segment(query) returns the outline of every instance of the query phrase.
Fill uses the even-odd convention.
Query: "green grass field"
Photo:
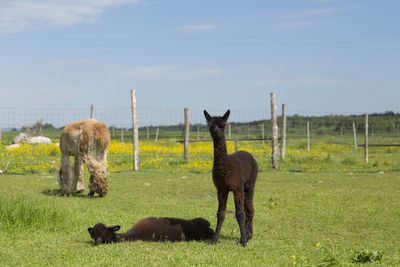
[[[366,262],[371,265],[377,264],[391,266],[400,265],[400,171],[334,172],[330,171],[312,172],[260,171],[255,191],[254,237],[245,249],[237,244],[240,236],[234,213],[233,196],[229,197],[227,217],[222,228],[221,238],[213,247],[206,242],[157,243],[143,242],[120,243],[94,246],[87,231],[88,227],[100,222],[110,225],[122,225],[121,231],[126,231],[139,219],[150,216],[165,216],[186,218],[203,217],[209,220],[214,228],[216,223],[217,198],[209,171],[146,170],[138,172],[119,172],[109,174],[109,194],[103,198],[86,198],[87,190],[83,194],[70,197],[60,197],[55,174],[0,175],[0,266],[294,266],[343,266]]]

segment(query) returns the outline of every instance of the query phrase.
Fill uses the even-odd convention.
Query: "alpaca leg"
[[[223,222],[225,218],[226,212],[226,205],[229,191],[218,191],[218,202],[219,202],[217,214],[217,224],[216,229],[213,236],[212,241],[211,239],[210,244],[215,244],[219,238],[222,225]]]
[[[93,176],[95,172],[97,165],[98,165],[96,160],[95,159],[89,151],[86,151],[81,153],[81,157],[83,162],[87,167],[89,172],[90,178],[89,184],[89,188],[90,192],[89,192],[88,196],[91,197],[94,195],[93,184]]]
[[[237,221],[239,225],[241,237],[240,240],[240,244],[244,247],[245,247],[247,242],[246,233],[245,221],[244,204],[244,192],[234,192],[234,198],[236,213],[235,213]]]
[[[252,238],[253,232],[253,219],[254,215],[253,198],[254,188],[252,187],[245,190],[244,194],[245,199],[244,200],[244,208],[246,217],[245,220],[246,233],[247,241],[248,241]]]
[[[92,197],[94,196],[93,183],[93,175],[90,175],[90,179],[89,186],[90,192],[88,193],[88,197]]]
[[[88,194],[89,197],[93,197],[95,192],[94,183],[93,183],[96,166],[97,165],[93,156],[89,155],[85,155],[84,158],[83,156],[84,162],[88,168],[89,174],[90,174],[89,187],[90,192]]]
[[[106,195],[108,190],[108,186],[106,176],[106,166],[102,163],[97,161],[93,155],[84,155],[83,157],[84,161],[88,168],[90,174],[90,178],[89,189],[90,191],[88,195],[90,197],[94,195],[94,193],[98,193],[100,197]]]
[[[78,154],[78,156],[75,156],[74,168],[75,178],[75,189],[78,193],[82,192],[85,188],[83,177],[83,163],[81,158]]]
[[[103,164],[107,165],[107,159],[108,149],[105,149],[98,147],[96,149],[96,159],[99,163],[103,163]]]
[[[71,166],[70,165],[70,156],[65,154],[62,154],[61,161],[62,166],[61,167],[61,173],[62,171],[61,178],[61,193],[62,195],[66,194],[68,196],[74,191],[73,184],[74,177],[74,173]]]

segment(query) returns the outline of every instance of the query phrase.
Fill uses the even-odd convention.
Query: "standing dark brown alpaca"
[[[240,243],[244,248],[248,241],[252,238],[253,230],[253,218],[254,214],[253,201],[254,188],[258,172],[258,167],[257,163],[251,154],[245,151],[238,151],[228,156],[226,145],[224,132],[230,112],[229,109],[222,117],[218,116],[212,117],[204,110],[204,114],[214,143],[214,159],[212,176],[214,184],[217,190],[218,199],[217,224],[216,229],[211,244],[215,244],[219,238],[221,227],[226,215],[226,205],[229,191],[233,191],[236,212],[235,214],[239,225],[241,237]]]

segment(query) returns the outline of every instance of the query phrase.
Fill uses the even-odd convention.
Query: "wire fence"
[[[369,147],[369,163],[365,164],[363,147],[358,147],[365,143],[365,114],[332,115],[324,113],[316,113],[311,116],[309,112],[293,112],[287,119],[287,147],[284,159],[280,159],[280,168],[284,170],[297,171],[320,171],[324,170],[345,171],[357,171],[364,170],[379,171],[398,170],[400,158],[400,148],[395,146],[399,144],[400,114],[390,112],[369,115],[369,145],[392,145],[394,146]],[[0,107],[0,141],[0,169],[9,173],[50,172],[56,171],[50,162],[60,159],[60,153],[57,145],[62,128],[69,123],[90,117],[90,108],[60,108]],[[188,161],[184,160],[182,143],[184,132],[184,109],[142,108],[138,107],[139,140],[139,169],[172,169],[211,170],[213,159],[213,146],[202,110],[189,109],[190,133],[190,140],[203,142],[190,142],[189,151],[190,157]],[[229,154],[238,149],[252,152],[259,163],[261,171],[271,169],[271,126],[269,110],[238,110],[232,109],[228,125],[225,132]],[[131,108],[95,108],[94,110],[94,116],[97,120],[105,122],[109,128],[112,140],[108,157],[109,171],[132,170],[132,121]],[[18,148],[9,148],[14,137],[21,131],[36,135],[43,135],[51,138],[53,145],[39,145],[25,144]],[[223,115],[227,110],[206,110],[212,115]],[[282,128],[282,118],[278,116],[278,127]],[[307,122],[310,126],[307,133]]]

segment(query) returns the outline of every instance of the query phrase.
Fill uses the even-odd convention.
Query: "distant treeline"
[[[301,116],[299,115],[287,116],[287,126],[288,132],[295,131],[298,129],[305,129],[308,121],[312,130],[322,134],[329,132],[348,133],[353,131],[353,122],[355,126],[357,133],[364,133],[365,129],[365,114],[360,115],[336,115],[314,116]],[[368,121],[369,129],[376,132],[395,133],[399,132],[400,124],[400,113],[397,113],[390,111],[383,113],[376,113],[368,114]],[[255,121],[250,124],[257,125],[264,122],[270,128],[270,121]],[[278,117],[278,125],[282,126],[282,117]]]
[[[357,133],[363,133],[365,128],[365,115],[336,115],[314,116],[303,116],[295,114],[291,116],[287,116],[287,129],[288,133],[305,132],[307,120],[310,124],[310,127],[313,132],[322,134],[332,132],[345,133],[349,133],[353,131],[353,123],[355,123]],[[369,127],[371,131],[389,133],[399,133],[400,129],[400,113],[396,113],[392,111],[388,111],[384,113],[377,113],[369,114]],[[271,125],[270,120],[257,120],[259,121],[241,122],[231,122],[232,133],[247,135],[249,133],[261,132],[262,125],[264,125],[264,132],[269,133],[271,129]],[[154,135],[155,130],[159,128],[160,132],[181,132],[184,128],[184,124],[173,125],[149,126],[139,128],[141,135],[146,133],[147,129]],[[20,130],[25,131],[39,133],[43,130],[62,130],[64,127],[58,128],[54,127],[51,123],[45,123],[41,120],[36,122],[33,126],[25,126]],[[202,132],[207,131],[205,124],[191,124],[191,131],[196,132],[198,128]],[[133,128],[109,127],[110,131],[121,131],[121,129],[129,132]],[[282,117],[278,115],[278,125],[280,129],[282,125]],[[12,131],[17,131],[17,129],[12,129]]]
[[[364,133],[365,129],[365,114],[359,115],[336,115],[314,116],[303,116],[295,114],[297,115],[287,116],[287,132],[293,134],[307,131],[306,130],[306,125],[308,120],[312,132],[316,134],[337,133],[341,134],[352,133],[353,131],[353,124],[354,122],[357,133]],[[399,133],[400,127],[400,113],[397,113],[390,111],[383,113],[373,113],[368,115],[369,119],[369,130],[376,133]],[[271,124],[270,120],[256,120],[258,121],[242,122],[231,122],[231,130],[233,134],[246,135],[261,137],[261,133],[262,125],[264,125],[265,136],[269,135],[271,131]],[[182,132],[184,128],[184,124],[177,124],[179,125],[159,126],[148,126],[150,132],[154,132],[156,128],[159,128],[162,133],[166,131],[171,132]],[[207,131],[205,124],[191,124],[191,132],[196,132],[198,128],[202,132]],[[282,117],[278,116],[278,125],[280,129],[282,125]],[[143,127],[139,128],[139,132],[145,132],[148,127]]]

